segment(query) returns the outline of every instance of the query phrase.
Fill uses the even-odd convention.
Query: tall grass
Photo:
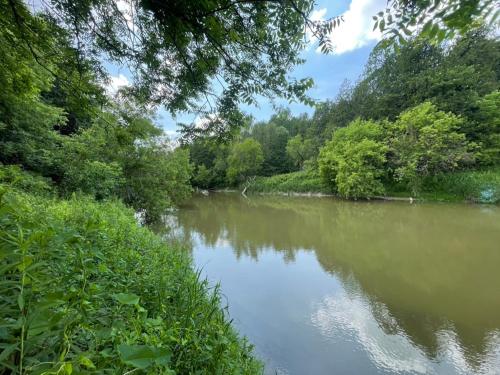
[[[213,289],[192,270],[188,253],[179,248],[167,247],[163,240],[145,228],[138,226],[131,211],[118,202],[97,203],[91,199],[79,198],[64,201],[21,193],[0,184],[0,374],[131,374],[253,374],[261,372],[261,364],[253,358],[251,346],[234,332],[225,312],[220,307],[218,288]]]
[[[488,170],[466,171],[444,174],[425,180],[424,189],[427,194],[433,192],[444,195],[456,200],[464,200],[481,203],[500,203],[500,169],[492,169]]]
[[[249,186],[248,191],[258,193],[322,193],[331,194],[331,190],[324,184],[319,174],[315,171],[301,171],[292,173],[276,175],[269,177],[257,177],[253,183]]]

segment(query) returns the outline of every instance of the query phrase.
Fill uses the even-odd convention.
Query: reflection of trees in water
[[[469,361],[473,364],[488,352],[485,337],[500,326],[500,298],[492,294],[500,283],[497,267],[500,263],[500,252],[495,250],[500,242],[500,215],[498,210],[485,211],[461,205],[415,205],[375,202],[370,203],[362,202],[358,203],[308,198],[257,197],[246,200],[236,195],[216,195],[209,198],[194,199],[192,210],[179,211],[178,221],[187,233],[198,233],[206,245],[214,247],[222,239],[230,243],[238,257],[244,255],[257,259],[263,249],[273,249],[281,253],[286,261],[293,261],[298,250],[312,249],[323,269],[342,279],[348,290],[353,275],[372,305],[372,311],[382,329],[389,334],[394,330],[394,321],[432,359],[439,354],[440,344],[437,332],[452,325]],[[389,314],[377,314],[379,304],[387,308]]]

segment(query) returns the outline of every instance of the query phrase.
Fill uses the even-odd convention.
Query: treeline
[[[283,110],[272,116],[268,122],[254,123],[249,119],[247,125],[230,144],[220,145],[209,138],[198,140],[188,146],[195,168],[193,184],[205,188],[238,184],[255,175],[268,176],[304,170],[314,179],[319,175],[329,189],[343,196],[357,198],[384,194],[388,190],[404,190],[416,196],[429,179],[451,171],[493,168],[500,163],[500,95],[498,91],[500,74],[500,42],[487,28],[479,27],[455,41],[437,45],[418,37],[403,46],[378,47],[374,49],[359,81],[355,85],[345,81],[336,100],[320,104],[313,115],[292,116],[289,111]]]
[[[101,199],[118,197],[138,211],[144,211],[148,220],[156,219],[166,208],[188,196],[190,192],[190,164],[187,150],[173,148],[161,129],[154,124],[151,114],[137,107],[134,101],[123,95],[112,98],[102,89],[109,83],[98,62],[86,57],[76,48],[67,31],[57,26],[49,16],[32,14],[22,3],[16,4],[16,13],[7,8],[1,15],[0,48],[0,163],[0,180],[13,182],[20,179],[22,170],[43,178],[59,195],[66,196],[79,192]],[[23,20],[23,29],[18,24],[20,16]]]

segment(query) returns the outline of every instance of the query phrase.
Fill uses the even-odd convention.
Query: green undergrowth
[[[425,192],[428,194],[434,192],[438,194],[446,195],[468,201],[480,203],[500,203],[500,169],[493,169],[489,170],[483,170],[459,172],[441,175],[427,181]]]
[[[443,174],[428,178],[423,181],[422,191],[416,197],[428,201],[437,201],[456,202],[465,201],[479,203],[500,203],[500,169],[490,169],[488,170],[465,171]],[[303,171],[266,177],[258,177],[250,186],[247,191],[251,193],[315,193],[332,194],[331,190],[325,186],[318,174],[313,171]],[[386,187],[385,197],[408,197],[412,195],[404,185],[391,185]]]
[[[324,185],[318,173],[314,171],[301,171],[284,174],[280,174],[269,177],[257,177],[249,187],[247,192],[254,193],[319,193],[330,194],[333,192],[328,187]]]
[[[77,197],[67,200],[31,195],[0,184],[0,374],[253,374],[261,372],[261,364],[253,356],[252,347],[235,333],[221,304],[218,288],[213,288],[193,270],[188,252],[175,245],[168,245],[148,229],[137,224],[133,212],[117,201],[98,203],[89,198]]]
[[[464,171],[442,174],[424,179],[422,186],[422,191],[419,193],[418,198],[430,201],[459,202],[464,201],[476,203],[500,203],[500,169],[490,169],[488,170]],[[393,185],[387,187],[386,196],[407,197],[411,195],[404,186]]]

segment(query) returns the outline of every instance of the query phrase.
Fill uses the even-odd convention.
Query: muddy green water
[[[238,194],[219,194],[196,198],[172,218],[176,231],[192,244],[194,263],[211,282],[221,282],[223,295],[236,328],[254,344],[257,355],[266,363],[267,374],[500,374],[500,207],[459,204],[413,204],[397,202],[347,202],[326,198],[251,197],[245,199]]]

